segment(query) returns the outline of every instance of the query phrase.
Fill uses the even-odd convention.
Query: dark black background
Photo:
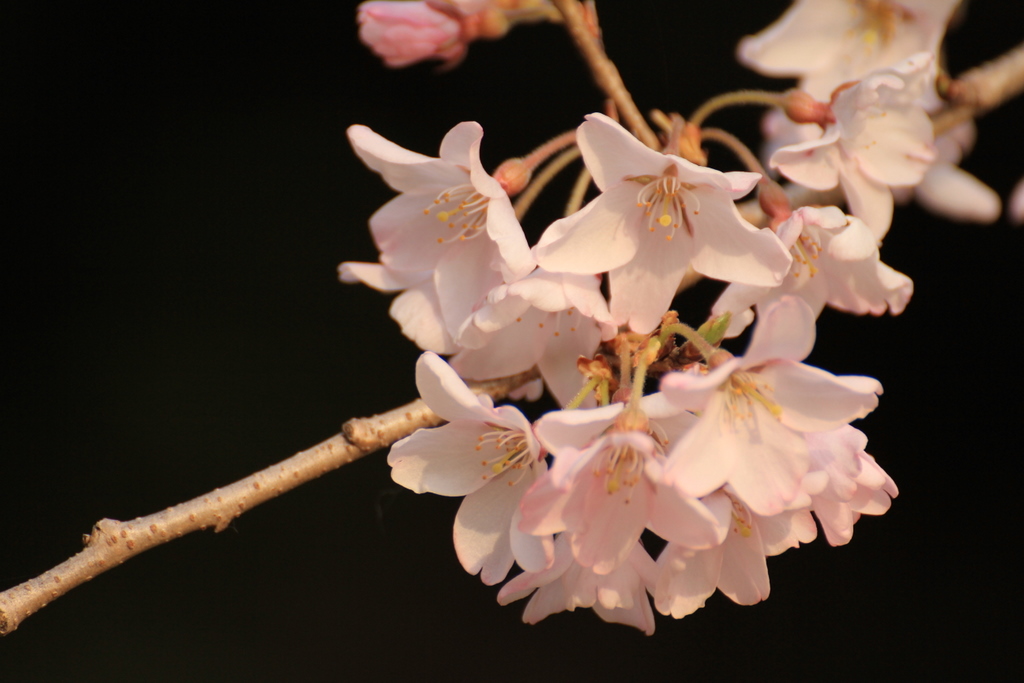
[[[4,299],[0,583],[6,589],[73,555],[95,520],[145,515],[243,476],[335,433],[344,418],[383,411],[416,396],[411,373],[418,353],[387,316],[388,296],[335,281],[341,260],[376,260],[365,219],[393,194],[351,154],[343,134],[348,124],[363,123],[410,149],[433,155],[444,132],[463,119],[484,124],[483,161],[490,169],[602,109],[601,97],[559,27],[524,27],[497,43],[474,44],[464,65],[443,75],[426,66],[390,72],[357,43],[352,2],[321,3],[315,8],[185,2],[23,7],[6,11],[3,31]],[[887,388],[879,410],[862,423],[873,453],[902,488],[888,516],[862,520],[849,547],[831,548],[822,540],[769,561],[773,596],[760,606],[739,608],[719,596],[682,622],[660,617],[654,637],[599,621],[590,611],[556,615],[535,627],[520,624],[521,606],[498,607],[495,592],[460,570],[449,540],[457,501],[407,492],[392,483],[383,454],[376,454],[251,511],[221,534],[199,533],[146,553],[50,605],[0,642],[0,676],[5,681],[166,681],[394,679],[487,680],[592,678],[863,679],[886,674],[1006,675],[1019,660],[1014,618],[1020,606],[1019,539],[1021,376],[1014,326],[1020,323],[1022,233],[1003,222],[984,227],[953,225],[911,208],[898,211],[882,257],[914,278],[918,293],[901,318],[857,319],[826,312],[811,361],[834,372],[876,375]],[[708,95],[738,87],[781,87],[734,64],[735,40],[766,25],[786,2],[665,2],[599,2],[608,46],[642,109],[691,110]],[[978,149],[965,165],[1005,196],[1021,174],[1020,101],[984,119]],[[950,42],[954,72],[1012,47],[1024,18],[1005,3],[979,2]],[[753,140],[758,113],[741,110],[714,119]],[[704,289],[680,309],[698,323],[711,293]]]

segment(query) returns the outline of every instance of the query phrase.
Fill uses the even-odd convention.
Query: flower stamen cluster
[[[648,217],[648,232],[656,232],[656,224],[662,227],[671,227],[672,231],[665,235],[665,240],[672,241],[673,231],[684,225],[689,235],[693,237],[693,227],[687,213],[687,198],[695,207],[691,210],[695,216],[700,214],[700,201],[692,191],[697,186],[680,181],[674,174],[674,167],[670,167],[663,176],[653,179],[649,176],[640,176],[626,179],[644,184],[637,196],[637,207],[644,209],[644,215]],[[661,214],[655,218],[655,206]]]
[[[435,217],[450,229],[458,228],[459,232],[453,236],[437,238],[437,243],[441,244],[447,241],[472,239],[482,233],[486,227],[489,198],[485,197],[472,186],[467,184],[453,187],[442,191],[433,201],[433,205],[423,209],[424,215],[429,215],[436,210]]]
[[[477,439],[476,451],[481,451],[486,448],[505,452],[491,460],[481,460],[481,466],[490,469],[494,475],[499,475],[509,469],[520,470],[529,465],[533,457],[530,452],[530,445],[524,433],[497,425],[490,425],[491,431],[480,435]],[[518,483],[519,479],[507,481],[509,486]],[[486,480],[490,478],[489,474],[485,474],[481,477]]]
[[[726,410],[722,417],[730,416],[732,420],[749,420],[753,418],[753,411],[757,405],[767,410],[773,417],[778,418],[783,414],[783,408],[769,397],[772,391],[770,386],[763,382],[758,382],[751,373],[743,372],[737,372],[731,375],[727,383],[721,388],[726,398]]]

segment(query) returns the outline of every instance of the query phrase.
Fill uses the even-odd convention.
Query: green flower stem
[[[783,106],[785,94],[781,93],[757,90],[741,90],[719,95],[711,98],[698,108],[691,116],[688,122],[693,125],[700,127],[703,122],[712,114],[721,109],[732,106],[744,105]]]
[[[705,361],[709,361],[711,356],[718,350],[694,329],[682,323],[677,323],[663,327],[658,339],[659,343],[664,343],[670,335],[677,334],[684,337],[695,346],[699,350]]]

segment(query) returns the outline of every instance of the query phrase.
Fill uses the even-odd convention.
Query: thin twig
[[[578,147],[574,146],[563,151],[546,165],[533,179],[526,189],[518,196],[514,206],[517,219],[522,220],[534,201],[550,181],[567,166],[582,155]]]
[[[331,471],[387,446],[421,428],[436,426],[443,421],[420,399],[377,416],[348,420],[339,433],[313,447],[231,484],[165,510],[126,522],[110,519],[100,520],[84,538],[85,549],[41,575],[0,594],[0,636],[13,632],[23,620],[73,588],[149,549],[198,530],[222,531],[236,518],[256,506]],[[512,377],[474,384],[473,389],[499,399],[538,376],[532,371]]]
[[[656,135],[643,117],[625,86],[617,68],[607,56],[597,37],[592,33],[582,13],[578,0],[551,0],[565,19],[566,27],[584,58],[587,62],[598,85],[615,104],[621,116],[634,133],[644,144],[653,149],[660,149],[660,143]]]
[[[584,167],[579,173],[571,191],[564,210],[564,216],[568,216],[574,213],[580,209],[592,179],[592,176],[588,168]]]
[[[761,163],[749,148],[738,138],[725,130],[717,128],[701,128],[701,134],[702,140],[718,142],[732,151],[747,168],[747,170],[767,176],[766,172]]]
[[[999,57],[965,72],[950,85],[949,97],[953,106],[933,117],[936,136],[967,120],[978,117],[999,106],[1024,92],[1024,42]]]

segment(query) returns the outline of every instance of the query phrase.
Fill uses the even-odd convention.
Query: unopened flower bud
[[[788,118],[797,123],[814,123],[819,125],[823,128],[830,123],[835,122],[835,118],[829,103],[821,102],[802,90],[793,89],[785,93],[783,109]]]
[[[791,216],[792,211],[789,199],[782,187],[776,182],[768,178],[762,178],[758,183],[758,200],[761,208],[769,219],[769,226],[773,231],[783,222]]]
[[[459,16],[456,12],[439,9],[426,2],[407,2],[376,0],[359,4],[357,16],[360,40],[369,47],[391,68],[402,67],[428,59],[441,59],[451,64],[460,60],[466,52],[466,42],[461,38],[462,28]]]
[[[524,189],[531,179],[532,172],[521,158],[513,158],[505,161],[494,172],[493,176],[501,185],[509,197],[513,197],[517,195]]]

